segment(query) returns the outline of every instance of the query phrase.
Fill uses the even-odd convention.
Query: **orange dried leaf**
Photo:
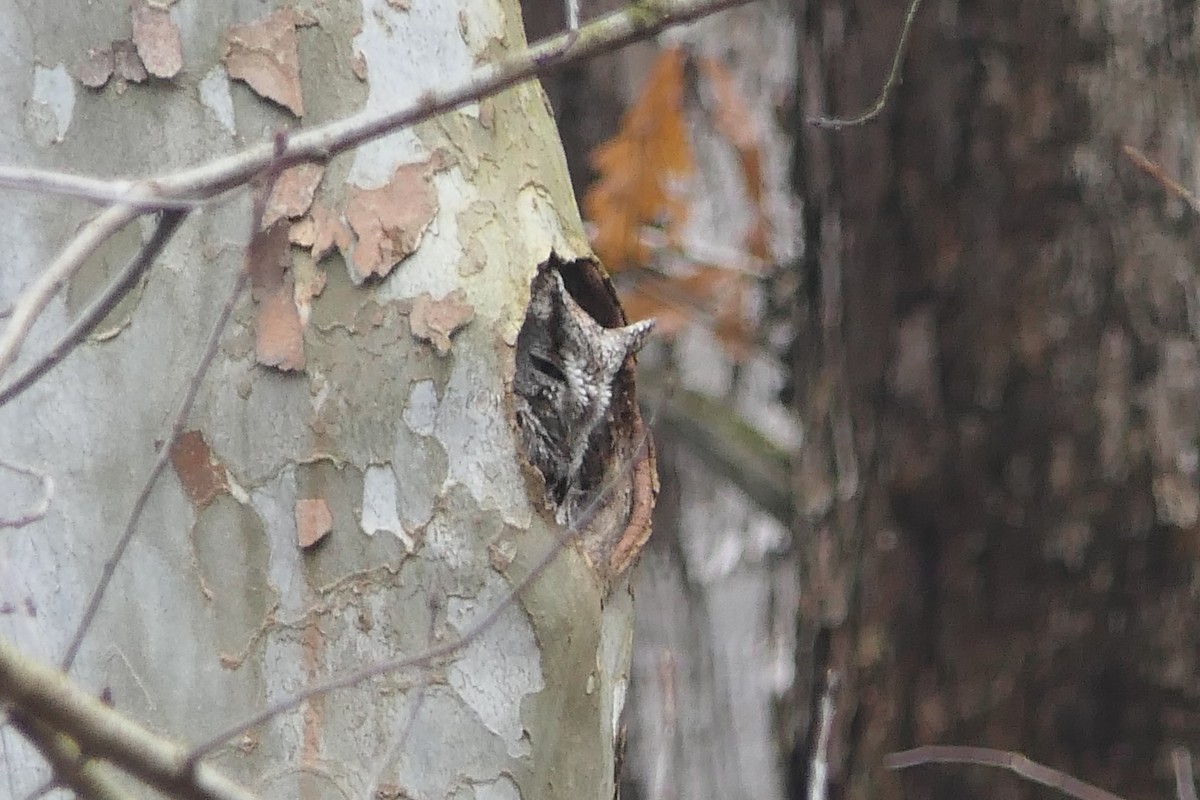
[[[622,293],[621,300],[628,319],[634,321],[651,318],[655,318],[655,336],[669,339],[682,331],[696,316],[688,306],[671,302],[652,286],[640,284]]]
[[[679,47],[662,51],[652,68],[640,96],[622,118],[621,129],[615,137],[599,146],[592,154],[592,163],[601,176],[587,193],[583,201],[586,213],[597,226],[593,244],[597,252],[611,270],[646,262],[649,252],[639,239],[642,225],[665,224],[674,239],[686,221],[687,207],[674,185],[689,177],[694,169],[694,159],[683,114],[684,56]]]

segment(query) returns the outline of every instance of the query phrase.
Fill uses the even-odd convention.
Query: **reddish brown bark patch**
[[[102,88],[113,74],[114,68],[114,58],[113,51],[109,48],[89,48],[86,55],[76,68],[76,76],[85,87],[96,89]]]
[[[413,335],[420,340],[431,342],[440,357],[449,354],[452,335],[474,319],[474,307],[465,302],[465,293],[460,289],[450,293],[440,300],[434,300],[429,293],[424,293],[416,298],[410,317],[410,324]]]
[[[171,448],[170,457],[172,466],[189,500],[197,511],[205,507],[218,495],[228,491],[229,487],[225,469],[214,456],[201,431],[184,431],[176,440]]]
[[[323,498],[301,499],[296,502],[295,509],[298,543],[301,548],[306,549],[315,545],[332,531],[333,520],[327,501]]]
[[[251,23],[231,26],[227,35],[223,61],[230,76],[244,82],[260,95],[285,107],[298,117],[303,116],[304,110],[300,74],[298,26],[315,24],[313,20],[292,9],[284,9]]]
[[[424,233],[438,211],[437,195],[432,183],[432,174],[441,164],[435,156],[428,161],[399,166],[388,183],[376,189],[362,189],[351,186],[347,192],[345,216],[354,237],[350,250],[350,266],[361,280],[373,275],[384,277],[402,260],[415,252]]]
[[[352,238],[352,234],[348,226],[339,213],[321,204],[317,204],[312,207],[311,215],[313,226],[312,256],[314,260],[320,262],[335,246],[343,253],[348,252]]]
[[[145,0],[134,0],[132,8],[132,39],[138,54],[150,74],[158,78],[169,79],[175,77],[182,68],[182,50],[179,31],[173,22],[167,9],[149,5]]]
[[[132,41],[128,40],[119,40],[112,43],[112,49],[114,60],[114,71],[118,78],[128,82],[141,83],[147,80],[148,72]]]
[[[324,173],[324,165],[306,162],[287,169],[280,173],[275,183],[265,209],[262,227],[265,229],[281,219],[296,219],[306,214],[312,205],[316,191]]]
[[[254,320],[256,360],[261,364],[289,371],[303,369],[306,363],[302,339],[303,325],[294,297],[294,279],[290,270],[289,226],[286,221],[280,221],[253,239],[248,257],[251,274],[252,296],[257,306]]]

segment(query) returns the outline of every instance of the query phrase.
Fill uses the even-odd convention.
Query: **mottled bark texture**
[[[797,661],[811,675],[833,666],[846,676],[830,754],[834,797],[1034,797],[1045,793],[1008,774],[972,767],[921,767],[899,776],[882,771],[885,752],[922,743],[957,743],[1013,749],[1131,798],[1170,797],[1169,746],[1200,744],[1197,577],[1198,536],[1197,451],[1200,420],[1196,260],[1200,247],[1195,216],[1122,157],[1122,144],[1139,146],[1186,186],[1195,186],[1199,103],[1195,92],[1200,35],[1195,4],[1176,2],[928,2],[917,20],[902,83],[882,120],[839,133],[802,126],[804,113],[853,114],[869,103],[890,62],[906,0],[796,3],[800,34],[795,186],[805,199],[806,252],[795,358],[796,403],[809,425],[796,488],[816,533],[802,540],[802,629],[820,628],[817,664]],[[799,736],[791,757],[792,796],[800,797],[808,774],[811,738]],[[809,692],[798,686],[791,731],[809,733]]]
[[[632,615],[627,587],[603,582],[578,548],[566,546],[497,620],[479,627],[561,542],[562,530],[542,506],[541,486],[519,450],[511,393],[516,346],[536,268],[554,252],[569,261],[588,249],[543,92],[529,82],[331,158],[322,177],[300,169],[281,175],[272,209],[296,218],[285,257],[255,262],[253,289],[237,306],[167,472],[157,484],[72,671],[82,687],[161,732],[194,744],[318,681],[480,634],[447,656],[312,699],[217,748],[208,762],[267,798],[612,798],[615,726],[628,680]],[[175,3],[168,12],[182,39],[183,67],[176,77],[143,81],[84,70],[89,89],[74,76],[75,65],[130,33],[128,0],[108,0],[77,6],[0,4],[0,99],[0,162],[114,176],[147,176],[204,162],[286,130],[426,103],[429,93],[464,84],[475,69],[525,47],[517,3],[323,3]],[[59,660],[120,534],[243,257],[251,223],[245,192],[195,210],[151,273],[96,337],[0,414],[0,456],[44,468],[58,480],[51,513],[39,523],[0,532],[0,636],[42,662]],[[39,193],[5,194],[0,239],[0,309],[14,301],[91,214],[93,205]],[[44,352],[140,247],[149,227],[134,224],[108,243],[48,308],[26,346],[19,368]],[[9,726],[0,726],[0,796],[25,797],[50,777],[42,758]],[[0,476],[0,515],[18,512],[33,496],[25,477],[5,470]],[[146,67],[163,73],[172,62],[150,58]]]

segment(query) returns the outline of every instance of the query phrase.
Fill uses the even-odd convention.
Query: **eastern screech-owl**
[[[564,502],[577,481],[594,433],[608,418],[612,396],[613,383],[627,356],[641,348],[654,324],[652,319],[617,328],[604,328],[576,303],[569,293],[557,268],[550,266],[540,271],[533,281],[527,318],[518,336],[514,387],[517,415],[526,456],[544,475],[547,490],[560,511],[560,523],[568,515]]]

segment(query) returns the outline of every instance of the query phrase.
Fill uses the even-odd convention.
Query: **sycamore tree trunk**
[[[536,81],[387,136],[317,167],[301,167],[281,175],[265,221],[282,216],[293,246],[275,272],[255,270],[252,291],[241,297],[167,471],[155,486],[71,673],[87,690],[171,738],[195,743],[323,678],[453,641],[498,606],[563,535],[544,505],[540,480],[518,453],[511,393],[515,346],[536,268],[554,252],[565,260],[588,255],[552,118]],[[465,79],[475,65],[525,44],[517,3],[213,4],[183,0],[165,12],[116,0],[72,6],[0,4],[1,160],[108,177],[146,176],[200,163],[288,129],[417,101],[424,91]],[[613,797],[614,731],[628,675],[631,602],[620,575],[604,576],[581,550],[568,546],[496,622],[450,657],[312,699],[224,744],[209,761],[264,797]],[[0,413],[0,456],[51,473],[56,487],[44,520],[0,534],[0,636],[41,662],[59,662],[134,504],[245,254],[251,227],[250,201],[245,191],[194,211],[153,269],[82,348]],[[12,303],[94,211],[87,202],[48,195],[5,193],[0,308]],[[127,227],[89,260],[36,325],[16,370],[43,352],[150,235],[149,216]],[[8,725],[0,729],[0,796],[22,797],[50,777],[42,758]],[[6,469],[0,476],[0,508],[10,517],[36,500],[38,484]]]

